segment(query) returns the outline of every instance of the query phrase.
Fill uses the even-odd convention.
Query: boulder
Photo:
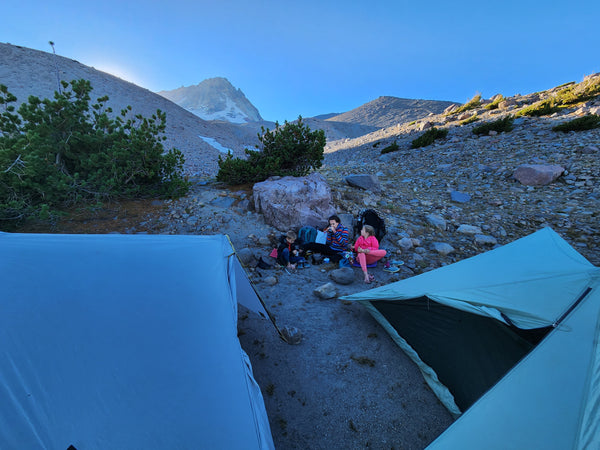
[[[381,192],[381,187],[377,176],[369,174],[358,174],[354,175],[350,175],[345,178],[346,183],[351,186],[373,192]]]
[[[541,186],[550,184],[563,174],[565,170],[564,168],[558,165],[528,164],[523,164],[516,168],[515,172],[513,173],[513,177],[521,183],[521,184],[531,186]]]
[[[469,119],[472,117],[476,115],[476,113],[472,111],[466,111],[458,116],[457,119],[457,120],[462,121]]]
[[[342,285],[348,285],[354,282],[355,277],[353,268],[348,267],[344,267],[337,269],[330,272],[329,277],[335,282]]]
[[[443,111],[443,115],[447,115],[453,113],[459,107],[457,104],[453,104],[449,106]]]
[[[508,98],[510,99],[505,99],[499,102],[498,105],[499,109],[507,109],[517,104],[515,100]]]
[[[254,255],[251,249],[247,248],[243,248],[237,252],[238,257],[242,264],[247,267],[253,267],[257,264],[257,260]]]
[[[265,222],[282,232],[307,225],[312,226],[322,226],[329,216],[336,213],[332,200],[331,190],[323,176],[317,173],[313,173],[305,177],[273,177],[263,182],[256,183],[253,188],[253,195],[255,210],[263,215]]]
[[[433,125],[431,122],[427,121],[420,123],[419,128],[420,131],[424,131],[429,129],[433,127]]]
[[[349,240],[351,243],[354,239],[354,217],[352,214],[340,213],[336,215],[340,218],[341,224],[349,230]],[[324,218],[323,223],[323,225],[326,225],[326,219],[328,218]]]

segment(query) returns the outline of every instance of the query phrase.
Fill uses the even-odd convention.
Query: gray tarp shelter
[[[549,227],[492,251],[411,278],[342,298],[361,302],[419,367],[429,385],[452,413],[460,418],[429,446],[436,449],[526,448],[581,449],[600,448],[600,269],[590,263]]]
[[[251,365],[237,338],[237,302],[266,315],[226,236],[106,235],[52,235],[0,233],[0,448],[77,450],[104,449],[267,449],[274,448],[261,392],[253,377]]]

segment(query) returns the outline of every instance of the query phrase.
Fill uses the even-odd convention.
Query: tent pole
[[[591,287],[587,287],[586,289],[580,296],[566,311],[559,319],[552,324],[552,327],[555,328],[571,313],[576,306],[580,304],[583,300],[589,293],[592,289]]]

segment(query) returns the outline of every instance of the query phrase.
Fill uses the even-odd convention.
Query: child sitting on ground
[[[288,231],[286,234],[281,236],[280,244],[277,250],[277,262],[288,269],[293,270],[296,268],[297,264],[304,265],[305,259],[299,255],[300,251],[298,247],[295,243],[297,236],[294,231]]]
[[[361,230],[361,235],[357,240],[353,249],[356,251],[357,255],[356,259],[358,260],[365,277],[364,280],[365,283],[371,283],[374,279],[374,277],[368,273],[367,265],[378,261],[386,255],[386,251],[382,249],[379,249],[379,243],[375,235],[375,231],[373,227],[365,224]]]

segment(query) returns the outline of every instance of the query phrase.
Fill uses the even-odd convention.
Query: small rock
[[[456,231],[463,234],[472,235],[481,234],[482,231],[480,227],[468,225],[460,225]]]
[[[210,200],[210,205],[219,207],[224,208],[228,208],[232,206],[235,202],[235,198],[229,197],[218,197],[211,201]]]
[[[365,174],[358,174],[356,175],[350,175],[345,177],[345,181],[351,186],[373,192],[381,192],[381,186],[378,179],[375,175]]]
[[[322,299],[330,299],[336,297],[337,293],[337,290],[334,284],[329,282],[313,290],[313,294],[318,297]]]
[[[353,269],[349,267],[344,267],[337,269],[330,272],[329,277],[335,282],[342,285],[348,285],[354,282],[355,277]]]
[[[278,279],[274,276],[269,276],[265,278],[264,279],[264,283],[268,285],[269,286],[273,286],[277,284],[278,283]]]
[[[465,203],[470,201],[471,200],[471,196],[469,194],[457,191],[453,191],[449,194],[451,195],[451,200],[455,202],[461,203]]]
[[[445,219],[441,216],[437,214],[431,214],[427,216],[426,217],[427,223],[442,231],[446,231],[446,223]]]
[[[291,345],[298,345],[301,341],[303,336],[301,332],[295,327],[290,326],[286,326],[281,329],[282,336],[286,342]]]
[[[438,242],[436,242],[432,244],[432,249],[438,253],[444,256],[446,256],[450,254],[455,252],[455,250],[450,244]]]
[[[403,238],[398,241],[398,245],[404,250],[406,251],[412,248],[413,246],[413,242],[411,238],[405,238],[407,237]]]
[[[476,234],[478,235],[475,235],[475,243],[478,245],[496,245],[497,243],[497,239],[492,236],[480,234]]]
[[[258,243],[263,246],[267,246],[271,245],[271,240],[267,237],[262,237],[258,239]]]

